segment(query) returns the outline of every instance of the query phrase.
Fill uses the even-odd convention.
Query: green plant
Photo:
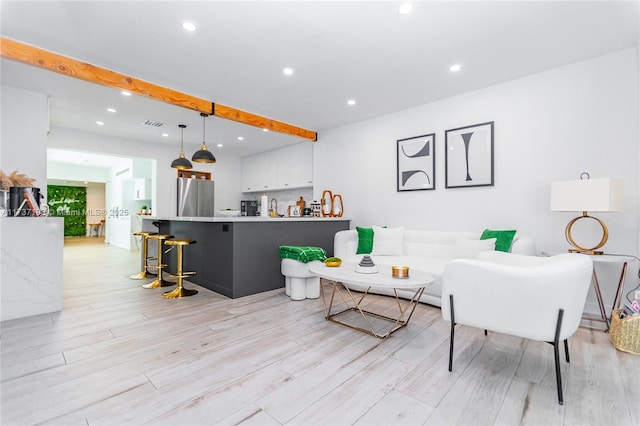
[[[50,215],[64,218],[64,236],[85,236],[87,232],[86,227],[86,187],[80,187],[62,186],[54,185],[47,185],[47,199]]]
[[[146,210],[147,208],[147,206],[146,205],[142,205],[141,208],[142,210]]]

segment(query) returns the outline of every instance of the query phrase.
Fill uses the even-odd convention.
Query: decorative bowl
[[[324,262],[326,266],[331,267],[338,267],[341,265],[342,261],[341,259],[337,258],[333,257],[335,258],[327,258]]]
[[[224,210],[217,210],[217,212],[220,216],[229,217],[235,217],[240,216],[241,212],[240,210],[231,209],[228,209]]]

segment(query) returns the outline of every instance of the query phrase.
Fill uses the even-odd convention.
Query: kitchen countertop
[[[304,221],[350,221],[351,219],[347,217],[276,217],[249,216],[229,217],[220,216],[212,217],[196,217],[174,216],[143,216],[142,220],[164,220],[177,221],[200,222],[249,222],[253,223],[258,222],[281,222]]]
[[[329,256],[333,251],[335,234],[340,231],[350,229],[350,218],[332,218],[296,217],[292,218],[248,217],[182,217],[157,215],[159,216],[145,216],[142,222],[142,229],[169,235],[174,238],[196,240],[196,244],[188,249],[183,261],[184,270],[195,271],[195,275],[189,277],[189,282],[232,298],[241,297],[283,287],[285,283],[281,271],[281,259],[279,255],[279,247],[283,245],[322,247]],[[163,256],[163,263],[169,264],[167,272],[175,271],[177,256],[174,249]]]

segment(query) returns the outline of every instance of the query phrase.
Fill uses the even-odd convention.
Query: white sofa
[[[478,240],[483,232],[457,232],[435,231],[404,230],[402,241],[403,247],[401,256],[378,256],[372,253],[371,257],[381,271],[386,267],[394,265],[400,265],[409,266],[410,270],[419,270],[427,272],[434,277],[434,284],[426,287],[420,301],[426,303],[437,306],[441,306],[442,275],[446,265],[449,261],[459,258],[474,258],[473,251],[466,248],[464,242],[470,240]],[[358,245],[358,234],[356,230],[337,231],[334,238],[334,256],[341,258],[345,262],[358,263],[363,258],[363,254],[356,254]],[[533,240],[525,236],[521,236],[516,233],[509,252],[525,255],[536,256],[536,249]],[[399,290],[398,295],[409,298],[413,296],[413,292]],[[359,291],[367,290],[365,286],[349,285],[349,288]],[[392,295],[391,291],[386,292],[380,291],[379,293]]]

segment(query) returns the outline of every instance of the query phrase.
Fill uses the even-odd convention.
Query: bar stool
[[[130,276],[130,279],[138,280],[147,279],[148,257],[148,236],[157,234],[158,233],[152,232],[139,231],[132,234],[135,236],[141,236],[142,250],[141,249],[142,265],[142,270],[140,273],[136,274]]]
[[[155,258],[157,261],[156,267],[157,269],[157,275],[156,279],[152,282],[147,284],[142,285],[142,287],[147,289],[154,288],[170,286],[175,284],[166,281],[162,279],[162,271],[167,265],[162,263],[163,246],[162,242],[174,236],[166,234],[153,234],[148,236],[148,240],[157,240],[157,257]]]
[[[197,294],[198,290],[188,289],[184,288],[182,284],[183,278],[196,274],[196,272],[183,272],[183,247],[191,244],[195,244],[196,240],[184,239],[172,239],[164,242],[165,245],[177,248],[177,273],[169,276],[176,279],[177,288],[169,292],[162,293],[162,298],[178,298],[185,297]]]

